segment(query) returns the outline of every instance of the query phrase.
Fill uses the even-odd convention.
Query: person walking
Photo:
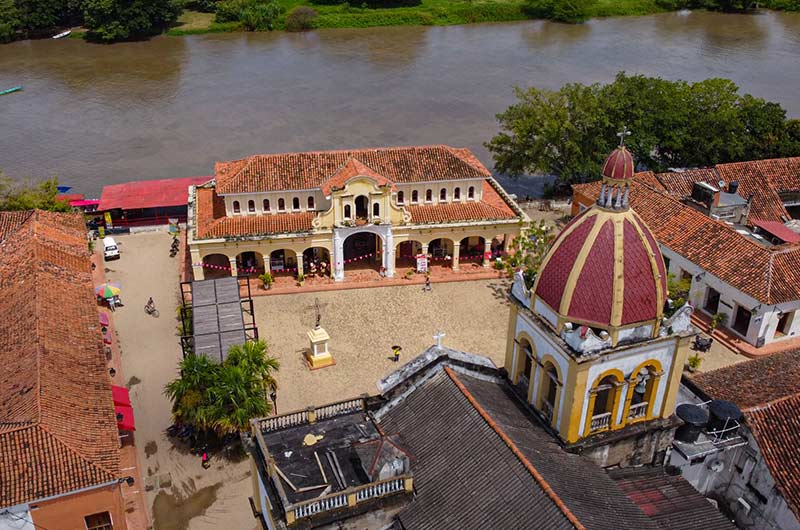
[[[115,311],[115,302],[114,297],[111,297],[107,299],[107,302],[110,310],[113,312]]]
[[[393,362],[397,363],[398,362],[399,362],[400,355],[402,348],[399,346],[393,346]]]
[[[430,276],[426,276],[425,284],[423,289],[425,292],[429,292],[432,291]]]
[[[202,460],[202,464],[201,464],[204,469],[208,469],[210,466],[210,458],[207,451],[207,449],[204,445],[201,458]]]

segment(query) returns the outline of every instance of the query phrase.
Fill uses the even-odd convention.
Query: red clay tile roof
[[[711,504],[680,475],[670,475],[665,472],[663,467],[644,466],[635,468],[621,468],[609,470],[609,474],[620,488],[646,515],[657,523],[663,530],[735,530],[736,526]]]
[[[676,252],[727,283],[762,303],[772,305],[791,301],[800,300],[800,246],[765,247],[743,235],[722,221],[715,220],[681,202],[676,198],[649,186],[637,178],[632,181],[630,195],[630,204],[653,232],[659,243]],[[576,193],[593,200],[599,195],[600,183],[594,182],[575,186]]]
[[[690,381],[710,398],[731,401],[745,411],[761,406],[773,401],[800,394],[800,349],[767,356],[690,376]]]
[[[79,214],[58,214],[35,210],[21,224],[19,212],[0,212],[0,228],[17,224],[16,230],[6,232],[0,247],[0,309],[5,316],[0,323],[0,442],[0,507],[27,502],[115,480],[119,475],[119,443],[112,397],[93,290],[83,219]]]
[[[2,242],[8,235],[13,233],[30,217],[33,212],[31,211],[7,211],[5,212],[0,212],[0,242]]]
[[[214,167],[218,194],[258,192],[275,190],[320,188],[352,158],[362,163],[378,174],[393,182],[402,183],[449,180],[485,178],[491,174],[468,150],[438,145],[434,146],[404,147],[333,151],[256,155],[238,161],[217,163]]]
[[[482,187],[482,200],[477,202],[467,201],[467,202],[425,205],[406,205],[405,209],[411,214],[411,223],[416,224],[448,223],[466,221],[500,220],[515,219],[517,215],[486,179]]]
[[[800,444],[800,393],[751,410],[747,414],[746,418],[776,485],[782,496],[796,516],[800,519],[800,452],[798,448]]]
[[[733,402],[745,412],[745,419],[753,434],[780,492],[796,516],[800,517],[800,453],[797,449],[800,444],[800,349],[786,352],[778,353],[711,371],[691,376],[690,381],[710,399],[722,399]]]
[[[339,189],[343,188],[349,179],[361,175],[372,177],[376,181],[379,186],[390,186],[395,189],[394,183],[354,158],[350,158],[344,165],[325,182],[322,185],[322,191],[328,197],[333,189]]]
[[[783,222],[782,217],[791,218],[777,192],[784,191],[800,190],[800,157],[773,159],[721,164],[708,168],[695,169],[678,173],[658,173],[656,177],[667,191],[682,197],[691,195],[693,182],[700,181],[716,186],[722,179],[728,185],[734,181],[739,183],[739,195],[744,198],[753,197],[749,218]]]
[[[195,208],[197,217],[196,238],[201,239],[228,237],[265,235],[285,233],[307,232],[312,230],[313,212],[285,213],[262,215],[225,216],[224,200],[216,194],[213,189],[205,188],[198,188]]]

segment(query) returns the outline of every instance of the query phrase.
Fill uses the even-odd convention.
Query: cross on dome
[[[619,147],[621,148],[624,147],[625,137],[629,136],[633,133],[626,127],[628,126],[623,125],[622,131],[618,132],[617,135],[620,139]]]

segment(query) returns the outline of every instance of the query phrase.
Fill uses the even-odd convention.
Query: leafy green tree
[[[513,278],[514,272],[522,269],[527,288],[531,288],[538,273],[547,252],[554,238],[553,228],[541,220],[537,223],[533,223],[511,242],[515,253],[503,256],[503,264],[510,278]]]
[[[179,0],[84,0],[83,10],[85,26],[89,29],[87,37],[92,40],[107,42],[145,37],[159,32],[174,22],[181,12],[182,6]]]
[[[219,364],[210,361],[204,356],[189,355],[180,363],[181,375],[166,385],[164,393],[173,403],[173,417],[176,423],[192,425],[200,431],[212,431],[221,436],[247,430],[251,419],[269,414],[273,408],[266,395],[277,386],[273,374],[279,370],[279,361],[268,356],[265,341],[248,342],[231,348],[225,361]]]
[[[739,95],[737,86],[728,79],[712,79],[691,83],[619,73],[613,83],[606,85],[567,85],[557,92],[536,89],[516,90],[518,101],[498,116],[501,130],[485,145],[492,153],[497,171],[513,176],[529,173],[543,173],[557,176],[563,183],[574,183],[599,178],[600,165],[615,143],[615,132],[625,125],[635,133],[627,142],[640,167],[663,172],[671,167],[691,167],[772,157],[800,156],[800,125],[786,119],[784,109],[780,105],[747,95]]]
[[[21,20],[14,0],[0,0],[0,43],[4,43],[12,41],[15,38],[17,30],[21,25]]]
[[[0,210],[25,210],[38,209],[59,212],[68,212],[72,210],[67,202],[57,199],[58,191],[58,181],[54,178],[36,184],[15,181],[0,174]]]

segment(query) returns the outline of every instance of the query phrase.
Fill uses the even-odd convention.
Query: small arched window
[[[426,202],[431,202],[432,200],[432,191],[431,189],[427,189],[425,198]]]
[[[397,203],[400,204],[404,204],[404,192],[402,191],[398,191],[397,196]]]
[[[468,199],[474,199],[475,191],[475,190],[474,186],[470,186],[468,189]]]
[[[240,205],[239,201],[233,201],[233,212],[236,213],[240,213],[241,209],[240,210]]]
[[[315,207],[315,203],[314,198],[313,196],[309,196],[307,200],[307,205],[308,209],[314,209]]]
[[[270,211],[270,202],[268,199],[264,199],[263,202],[263,211],[268,212]]]
[[[454,200],[460,200],[461,196],[461,194],[460,187],[456,187],[454,190]]]
[[[418,192],[417,190],[413,190],[412,193],[412,197],[411,202],[413,203],[417,203],[418,201]]]
[[[439,200],[442,201],[446,201],[447,199],[447,190],[444,188],[443,187],[440,191]]]
[[[298,197],[294,197],[292,202],[293,206],[293,210],[299,210],[300,208],[300,200]]]
[[[282,198],[281,197],[278,201],[278,207],[279,211],[285,211],[285,200]]]
[[[351,218],[351,206],[349,205],[345,205],[344,208],[344,218],[349,219]]]
[[[380,215],[380,206],[377,202],[373,204],[373,217],[379,217]]]
[[[249,200],[248,203],[248,212],[253,213],[255,212],[255,204],[254,200]]]

